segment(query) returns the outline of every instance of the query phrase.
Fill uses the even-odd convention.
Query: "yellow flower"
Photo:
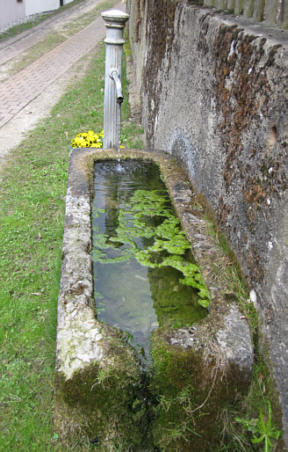
[[[79,133],[72,141],[72,146],[73,148],[78,147],[88,147],[101,148],[103,145],[103,139],[104,133],[103,129],[99,134],[94,133],[93,129],[88,131],[88,132]]]

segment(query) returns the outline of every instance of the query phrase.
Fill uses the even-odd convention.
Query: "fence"
[[[288,28],[288,0],[203,0],[203,5],[205,6],[214,7],[220,10],[228,12],[235,15],[242,15],[248,18],[252,18],[256,21],[264,21],[271,24],[279,26],[282,28]]]

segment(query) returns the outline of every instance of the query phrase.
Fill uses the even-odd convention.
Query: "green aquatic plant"
[[[101,233],[97,227],[93,229],[94,235],[95,247],[92,253],[93,262],[109,263],[122,262],[134,257],[141,265],[153,268],[171,267],[184,274],[179,283],[195,288],[198,292],[198,302],[202,307],[207,308],[210,302],[208,290],[203,280],[199,267],[192,262],[190,253],[191,245],[182,229],[180,221],[173,212],[167,192],[162,190],[136,190],[129,200],[123,203],[118,214],[118,225],[113,236]],[[93,216],[98,217],[103,211],[97,208]]]
[[[271,405],[270,401],[267,401],[267,417],[266,422],[262,410],[260,410],[259,418],[254,418],[247,420],[236,417],[235,420],[243,425],[252,435],[251,442],[254,444],[259,444],[264,442],[264,452],[268,452],[272,450],[273,444],[273,439],[278,440],[282,432],[276,429],[272,423],[272,412]]]

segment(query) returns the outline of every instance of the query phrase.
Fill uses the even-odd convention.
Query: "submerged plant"
[[[191,245],[182,229],[180,221],[174,214],[171,207],[168,194],[161,190],[136,190],[129,200],[122,204],[118,217],[118,226],[113,236],[109,236],[94,229],[95,244],[96,248],[92,254],[92,258],[95,262],[110,263],[124,261],[135,257],[140,264],[151,268],[173,267],[184,275],[179,281],[181,284],[195,288],[198,292],[198,303],[206,309],[210,303],[208,290],[204,282],[199,267],[191,259],[189,252]],[[93,215],[98,215],[102,212],[98,210]],[[117,248],[117,255],[112,251]],[[146,247],[143,246],[144,240]]]
[[[271,405],[270,401],[267,401],[268,412],[267,413],[267,419],[265,422],[264,416],[262,410],[260,410],[259,419],[255,418],[248,420],[243,419],[236,417],[235,420],[243,425],[252,435],[251,443],[255,444],[259,444],[264,442],[264,452],[269,452],[272,448],[274,439],[278,440],[282,432],[274,427],[272,423],[272,412]]]

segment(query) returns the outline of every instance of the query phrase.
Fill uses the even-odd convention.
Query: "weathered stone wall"
[[[263,330],[269,340],[270,352],[283,410],[283,422],[288,443],[288,217],[287,208],[288,190],[287,168],[288,124],[288,33],[256,24],[192,5],[189,0],[160,0],[156,2],[149,0],[128,1],[128,7],[131,16],[129,26],[134,72],[131,78],[132,111],[142,119],[148,148],[167,151],[182,160],[196,189],[204,196],[214,213],[218,225],[226,234],[253,292],[253,299],[257,298],[257,306],[263,319]]]

